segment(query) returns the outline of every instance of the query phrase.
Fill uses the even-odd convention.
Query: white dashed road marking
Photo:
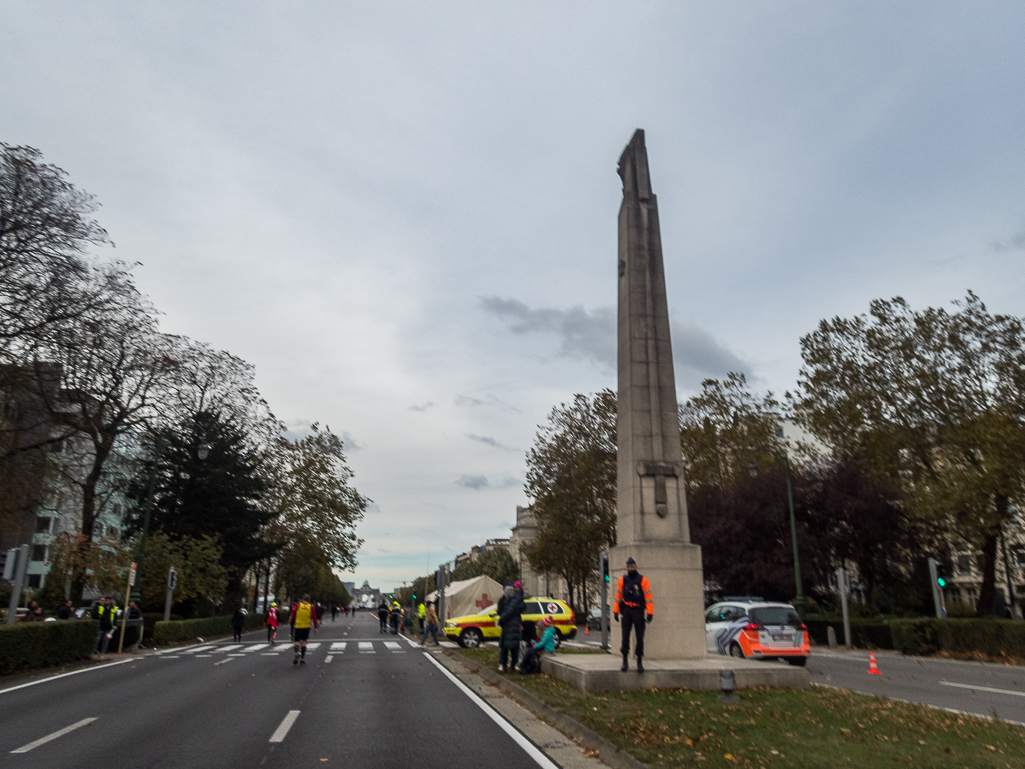
[[[333,655],[329,654],[328,654],[325,659],[325,663],[331,663],[333,659]]]
[[[281,723],[269,739],[269,743],[282,743],[289,731],[300,714],[300,710],[290,710]]]
[[[227,658],[222,660],[213,664],[216,666],[218,666],[229,663],[229,662],[234,661],[235,657],[229,657]]]
[[[97,717],[90,717],[73,724],[19,748],[11,751],[12,754],[17,754],[26,753],[42,745],[67,734],[81,727],[88,725],[97,720]]]

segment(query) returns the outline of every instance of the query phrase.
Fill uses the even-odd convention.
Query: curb
[[[648,769],[648,765],[639,761],[597,733],[572,718],[548,705],[527,690],[479,664],[457,653],[453,653],[450,658],[463,667],[482,678],[490,684],[496,685],[511,695],[522,704],[586,748],[597,751],[599,760],[614,769]]]

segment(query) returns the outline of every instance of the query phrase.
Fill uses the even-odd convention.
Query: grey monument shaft
[[[618,412],[617,546],[611,551],[611,569],[623,569],[627,556],[632,556],[652,584],[657,620],[648,628],[645,656],[655,659],[681,659],[705,656],[703,589],[700,548],[690,543],[672,352],[657,202],[651,187],[644,132],[638,129],[618,161],[623,185],[623,200],[619,215]]]

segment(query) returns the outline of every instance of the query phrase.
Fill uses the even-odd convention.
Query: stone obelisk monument
[[[625,560],[631,555],[652,585],[656,620],[646,629],[645,658],[653,660],[689,659],[706,657],[701,549],[690,542],[673,363],[657,202],[652,192],[643,130],[638,129],[620,158],[618,170],[623,186],[623,199],[619,214],[618,385],[618,437],[617,546],[610,552],[610,566],[613,576],[625,570]]]

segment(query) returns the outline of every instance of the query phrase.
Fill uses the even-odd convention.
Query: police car
[[[810,642],[807,630],[794,607],[788,604],[769,602],[747,596],[727,599],[706,609],[706,645],[708,653],[755,659],[784,659],[793,665],[804,666],[810,653]]]

